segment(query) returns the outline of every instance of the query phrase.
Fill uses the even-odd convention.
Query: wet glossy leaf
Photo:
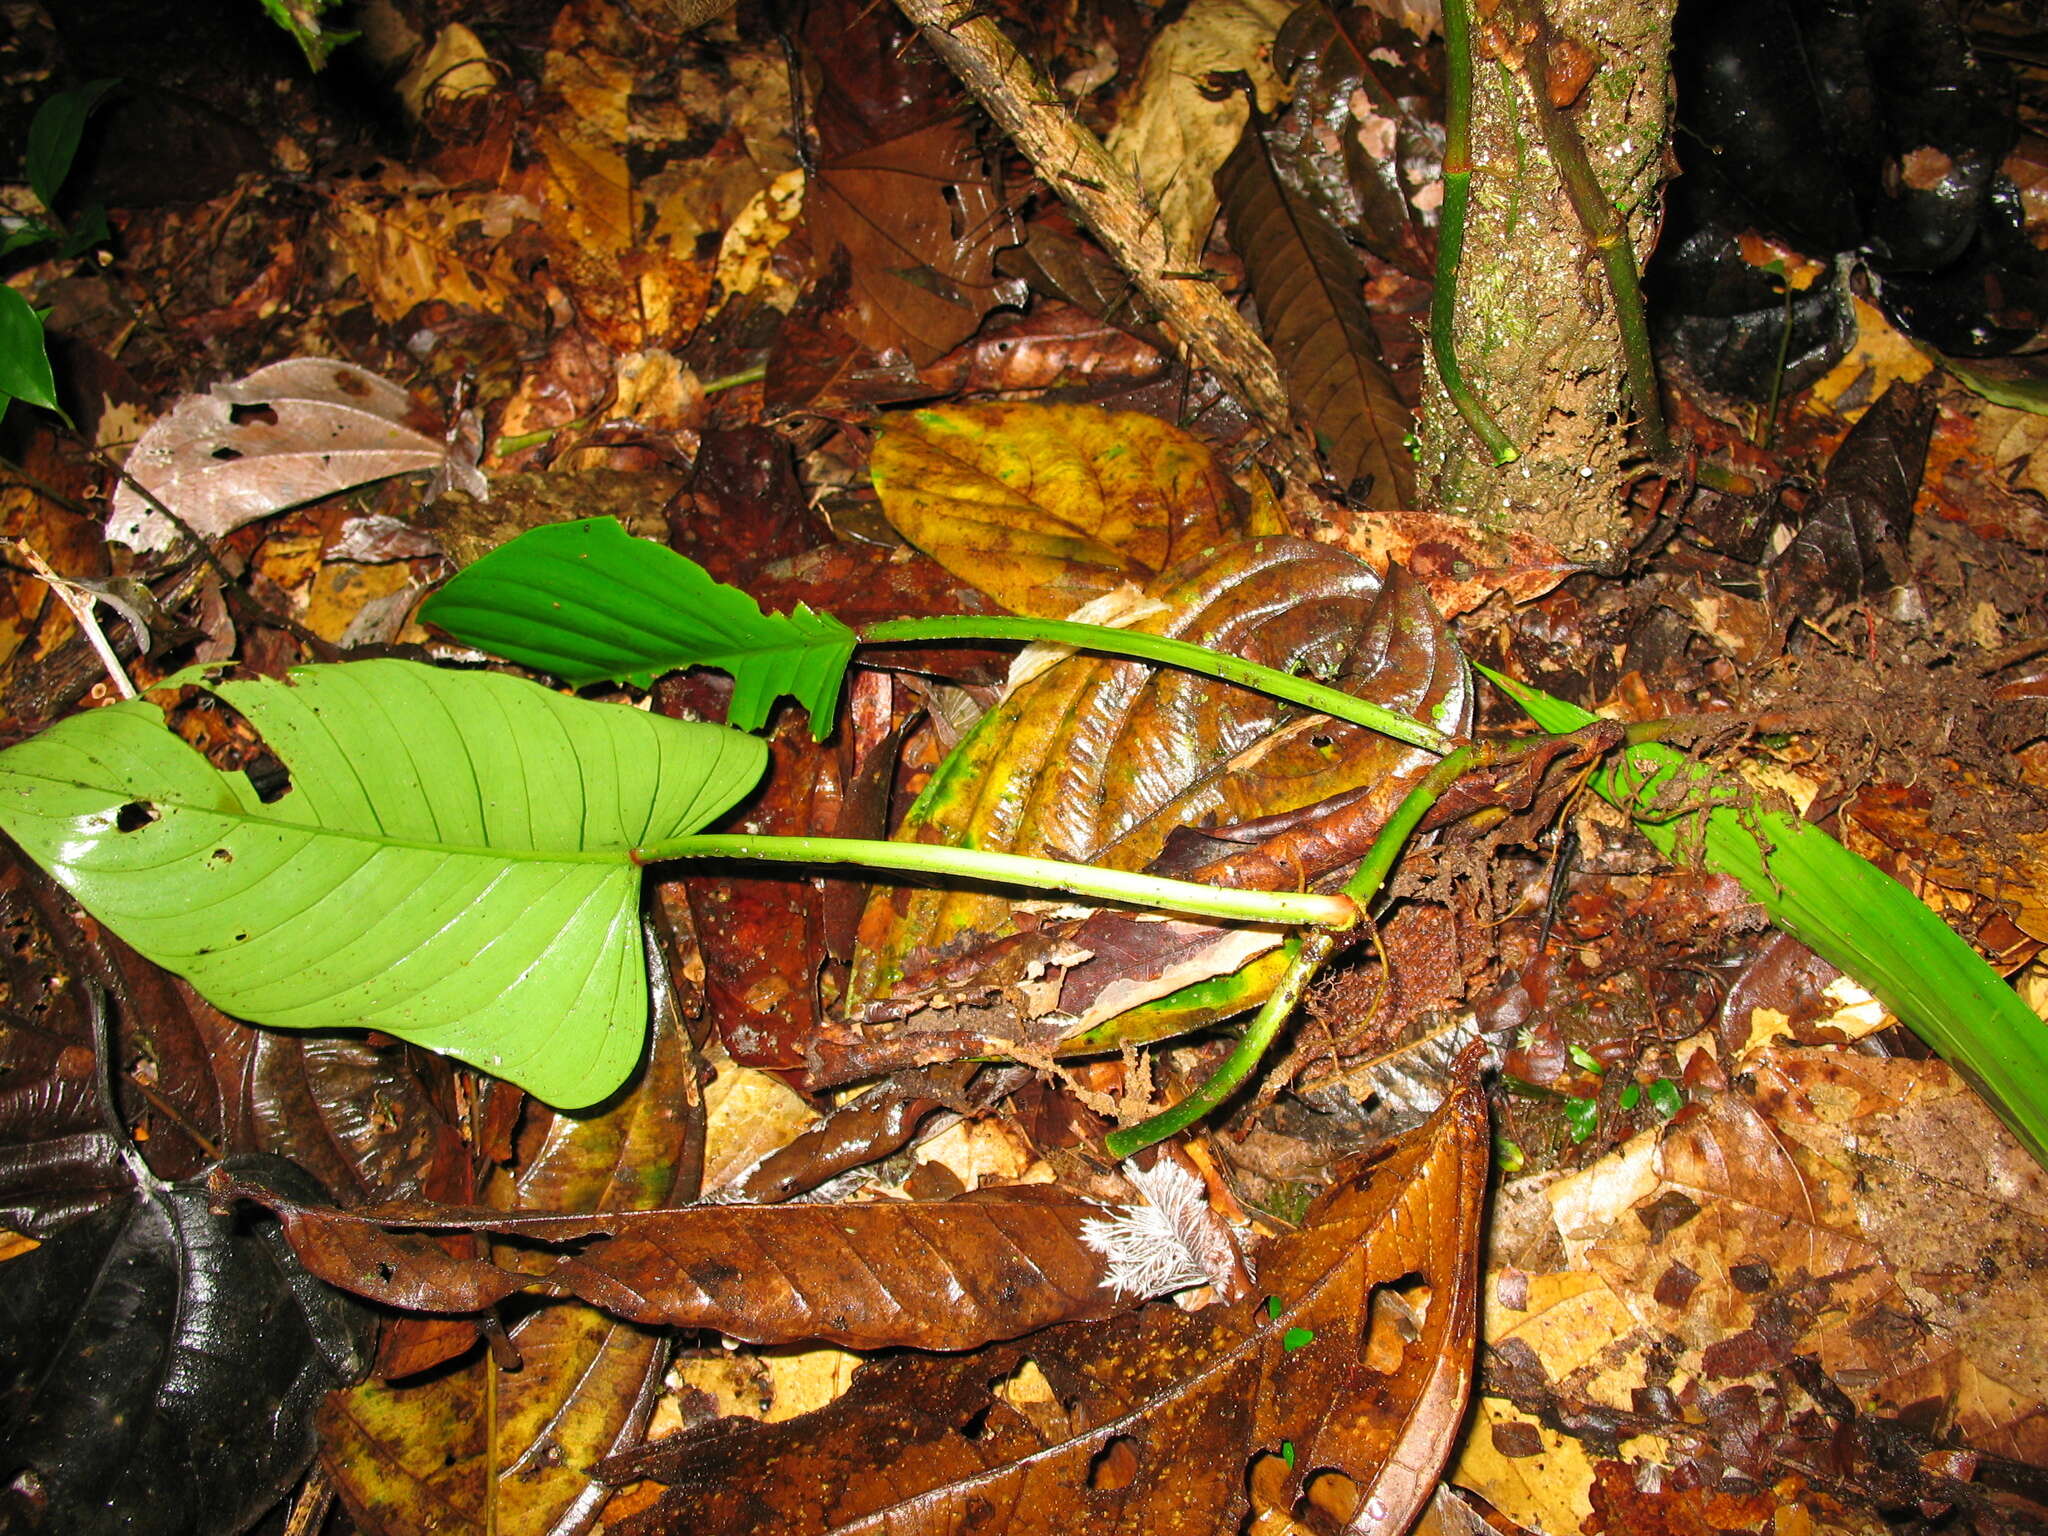
[[[1431,758],[1387,738],[1195,675],[1095,657],[1069,657],[1016,689],[954,749],[896,835],[1140,870],[1156,863],[1179,828],[1230,827],[1322,806],[1363,835]],[[1147,590],[1162,610],[1136,626],[1319,678],[1453,733],[1461,727],[1469,697],[1457,648],[1416,587],[1398,575],[1384,583],[1368,566],[1325,546],[1287,539],[1241,541],[1174,567]],[[977,990],[977,970],[1001,960],[1003,941],[1020,932],[1015,910],[976,891],[896,888],[876,894],[864,916],[846,1006],[855,1018],[900,1013],[931,988],[957,996]],[[1061,984],[1077,994],[1061,1011],[1090,1018],[1232,970],[1279,942],[1276,932],[1185,923],[1138,923],[1104,914],[1076,944],[1104,958],[1075,965]],[[1306,814],[1292,831],[1276,825],[1220,862],[1249,884],[1297,883],[1359,852]]]
[[[1418,207],[1415,198],[1443,175],[1442,84],[1427,73],[1428,56],[1415,35],[1366,6],[1340,7],[1331,0],[1305,0],[1285,22],[1273,44],[1274,63],[1294,89],[1286,108],[1261,126],[1276,169],[1289,190],[1306,198],[1332,222],[1382,258],[1421,278],[1433,275],[1435,210]]]
[[[483,1350],[448,1370],[405,1382],[372,1382],[329,1398],[318,1415],[324,1463],[358,1525],[387,1535],[495,1528],[506,1536],[570,1536],[593,1523],[606,1492],[588,1476],[594,1463],[637,1439],[657,1392],[668,1353],[666,1336],[573,1303],[557,1303],[526,1312],[509,1330],[521,1367],[506,1372]],[[702,1110],[689,1043],[668,1009],[658,1010],[647,1067],[626,1099],[597,1117],[552,1117],[536,1150],[504,1193],[509,1211],[641,1210],[693,1195]]]
[[[644,1046],[646,989],[637,930],[639,870],[628,854],[640,842],[699,828],[734,802],[761,772],[763,747],[743,734],[565,698],[514,678],[452,674],[401,661],[299,669],[289,681],[221,682],[211,691],[244,714],[291,774],[289,791],[267,804],[244,773],[224,774],[164,728],[156,706],[137,700],[73,717],[0,756],[0,826],[146,956],[186,976],[219,1007],[254,1021],[292,1028],[375,1027],[473,1062],[562,1105],[590,1104],[619,1086]]]
[[[908,1528],[1077,1536],[1237,1530],[1255,1505],[1289,1512],[1312,1503],[1328,1512],[1329,1528],[1361,1533],[1402,1531],[1429,1496],[1464,1409],[1477,1311],[1476,1248],[1488,1154],[1484,1099],[1470,1086],[1453,1094],[1429,1125],[1344,1168],[1300,1229],[1259,1255],[1257,1290],[1243,1301],[1190,1314],[1160,1305],[1102,1324],[1075,1324],[952,1362],[908,1355],[865,1366],[848,1394],[822,1411],[779,1425],[724,1419],[614,1463],[615,1476],[652,1475],[676,1485],[658,1506],[621,1524],[633,1536],[672,1532],[802,1536]],[[1051,1390],[1028,1395],[993,1392],[1029,1360]],[[1298,1454],[1289,1468],[1280,1453],[1290,1441]]]
[[[289,1491],[313,1453],[312,1412],[323,1394],[367,1368],[366,1331],[359,1311],[294,1268],[274,1228],[212,1214],[204,1181],[143,1188],[60,1232],[30,1253],[0,1266],[0,1528],[90,1535],[146,1530],[172,1536],[233,1536]],[[246,1165],[279,1186],[318,1199],[318,1188],[290,1163],[268,1159]]]
[[[820,1339],[852,1348],[964,1349],[1069,1319],[1105,1317],[1123,1305],[1104,1281],[1103,1257],[1085,1242],[1084,1224],[1110,1216],[1112,1209],[1051,1186],[1031,1185],[978,1191],[951,1201],[701,1206],[592,1215],[512,1215],[481,1209],[400,1203],[345,1212],[286,1199],[256,1183],[239,1183],[230,1191],[274,1208],[303,1264],[329,1282],[391,1305],[438,1312],[474,1311],[523,1290],[579,1297],[619,1318],[652,1325],[711,1328],[731,1337],[765,1344]],[[552,1245],[580,1244],[575,1253],[534,1269],[453,1257],[423,1233],[447,1230],[475,1232]]]
[[[1413,416],[1395,391],[1365,310],[1363,267],[1340,231],[1317,208],[1281,184],[1255,122],[1215,177],[1233,248],[1243,257],[1257,303],[1261,330],[1274,349],[1298,412],[1314,430],[1332,475],[1342,487],[1368,480],[1362,499],[1370,507],[1412,507],[1416,496],[1413,462],[1402,439],[1413,430]]]
[[[1127,582],[1144,582],[1168,566],[1238,533],[1275,531],[1250,525],[1239,493],[1205,443],[1153,417],[1078,406],[993,405],[912,410],[886,418],[870,469],[885,512],[899,532],[954,573],[1021,615],[1062,619],[1082,604]]]
[[[855,634],[829,613],[816,613],[800,602],[787,614],[765,613],[747,593],[714,580],[699,564],[653,541],[632,538],[614,517],[585,519],[532,529],[472,563],[424,604],[419,617],[461,640],[580,686],[607,679],[648,686],[658,674],[688,666],[711,666],[733,674],[734,690],[727,719],[740,730],[758,730],[778,697],[790,694],[808,711],[819,739],[831,733],[840,685],[855,644]]]

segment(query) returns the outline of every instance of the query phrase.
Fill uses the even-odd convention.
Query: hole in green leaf
[[[146,801],[136,800],[123,805],[116,813],[115,824],[118,832],[131,833],[160,820],[160,813],[154,805]]]

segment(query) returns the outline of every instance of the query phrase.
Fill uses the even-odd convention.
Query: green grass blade
[[[422,606],[421,618],[461,641],[580,686],[608,679],[647,686],[657,675],[697,665],[725,670],[735,679],[728,720],[740,729],[759,729],[777,698],[787,693],[806,709],[819,740],[832,729],[840,684],[856,643],[855,633],[835,618],[799,604],[788,615],[765,614],[752,597],[711,577],[701,566],[662,545],[630,536],[616,519],[607,517],[539,527],[507,542],[460,573]]]
[[[2035,1158],[2048,1167],[2048,1028],[1971,946],[1905,887],[1813,825],[1786,813],[1764,810],[1741,782],[1694,763],[1671,747],[1648,742],[1626,748],[1593,779],[1596,792],[1634,817],[1639,828],[1665,854],[1696,847],[1706,868],[1733,876],[1778,926],[1868,988],[1893,1014],[1979,1087]],[[1597,718],[1579,707],[1480,667],[1546,731],[1569,732]]]
[[[78,714],[0,755],[0,825],[91,912],[153,961],[180,973],[223,1010],[263,1024],[296,1028],[372,1027],[463,1059],[569,1109],[605,1098],[632,1072],[646,1036],[646,982],[640,942],[638,844],[700,829],[753,788],[766,763],[765,745],[738,732],[565,697],[518,679],[383,660],[297,670],[289,681],[222,682],[212,690],[246,718],[290,772],[290,790],[267,804],[243,774],[220,772],[165,727],[156,706],[142,700]]]

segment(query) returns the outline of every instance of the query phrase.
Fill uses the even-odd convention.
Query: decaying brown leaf
[[[1273,347],[1300,415],[1312,426],[1333,478],[1345,488],[1365,480],[1362,500],[1371,507],[1411,507],[1417,499],[1413,463],[1404,442],[1414,418],[1396,393],[1364,306],[1364,269],[1341,232],[1314,206],[1281,184],[1255,120],[1214,178],[1233,245],[1244,260],[1257,301],[1261,330]]]
[[[129,456],[128,473],[202,536],[218,535],[276,511],[386,476],[443,466],[448,457],[447,445],[407,424],[417,410],[405,389],[360,367],[327,359],[295,357],[183,399],[147,432]],[[143,550],[167,549],[178,536],[170,522],[124,481],[115,490],[107,538]],[[473,466],[459,484],[480,500],[489,493]]]
[[[1109,1219],[1114,1210],[1055,1187],[1036,1185],[978,1191],[951,1201],[702,1206],[580,1215],[510,1215],[496,1210],[399,1203],[347,1212],[298,1204],[252,1183],[230,1183],[220,1193],[258,1200],[277,1212],[302,1263],[328,1282],[391,1305],[433,1312],[473,1312],[521,1291],[580,1297],[616,1317],[647,1324],[711,1328],[747,1342],[829,1341],[853,1348],[962,1349],[1069,1319],[1106,1317],[1121,1305],[1104,1280],[1104,1257],[1086,1241],[1086,1224]],[[577,1252],[534,1267],[452,1256],[425,1233],[459,1230],[542,1244],[581,1244]]]
[[[1430,1495],[1464,1407],[1477,1306],[1476,1243],[1489,1151],[1483,1095],[1468,1082],[1422,1128],[1345,1167],[1299,1230],[1262,1252],[1252,1299],[1189,1314],[1161,1304],[1099,1324],[1072,1324],[954,1361],[903,1355],[864,1366],[846,1395],[820,1411],[779,1425],[724,1418],[612,1462],[610,1476],[653,1476],[672,1485],[660,1503],[617,1527],[632,1536],[677,1532],[791,1536],[908,1530],[1134,1536],[1233,1530],[1258,1507],[1313,1513],[1317,1529],[1386,1534],[1404,1530]]]
[[[558,1302],[526,1311],[509,1330],[519,1368],[505,1371],[494,1353],[480,1350],[426,1374],[369,1383],[330,1396],[319,1415],[324,1465],[359,1528],[386,1536],[495,1529],[505,1536],[569,1536],[591,1524],[607,1492],[589,1474],[591,1464],[640,1437],[670,1354],[668,1337],[572,1302]],[[696,1139],[702,1132],[695,1059],[669,1008],[658,1008],[647,1065],[636,1090],[607,1112],[586,1118],[544,1117],[537,1147],[501,1198],[514,1209],[640,1208],[694,1192]],[[401,1323],[442,1322],[459,1350],[476,1342],[472,1321],[405,1318]],[[458,1252],[480,1240],[463,1235],[451,1240]],[[530,1258],[509,1251],[499,1256],[510,1265]]]

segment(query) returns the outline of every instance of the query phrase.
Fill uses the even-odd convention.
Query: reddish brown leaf
[[[1342,234],[1321,212],[1280,184],[1254,119],[1214,180],[1233,244],[1244,259],[1258,305],[1260,324],[1284,373],[1299,414],[1314,430],[1332,476],[1342,486],[1368,481],[1361,498],[1371,507],[1409,507],[1417,500],[1413,463],[1402,439],[1412,430],[1413,416],[1395,390],[1365,308],[1363,267]]]
[[[1468,1084],[1424,1127],[1351,1164],[1311,1210],[1304,1227],[1264,1252],[1250,1300],[1191,1314],[1156,1305],[1102,1324],[1075,1324],[952,1362],[905,1356],[865,1366],[847,1395],[818,1412],[780,1424],[724,1419],[613,1462],[610,1476],[655,1476],[675,1485],[658,1505],[620,1524],[620,1532],[815,1536],[910,1529],[1071,1536],[1237,1531],[1255,1502],[1286,1512],[1316,1506],[1317,1529],[1383,1533],[1403,1531],[1431,1492],[1465,1406],[1477,1309],[1477,1244],[1489,1146],[1483,1097]],[[1029,1360],[1052,1391],[997,1393]]]
[[[820,1339],[853,1348],[963,1349],[1072,1318],[1101,1318],[1119,1309],[1117,1295],[1102,1285],[1103,1259],[1084,1239],[1083,1225],[1115,1211],[1047,1185],[985,1190],[944,1203],[722,1205],[581,1215],[510,1215],[494,1210],[402,1202],[350,1212],[298,1204],[256,1184],[225,1182],[221,1194],[259,1200],[276,1211],[305,1267],[331,1283],[395,1306],[431,1311],[473,1311],[521,1291],[577,1296],[615,1316],[642,1323],[709,1328],[752,1343]],[[550,1245],[581,1243],[577,1252],[534,1270],[450,1255],[426,1233],[461,1229]]]
[[[842,248],[851,257],[848,329],[857,340],[874,349],[902,347],[919,366],[931,363],[970,336],[997,301],[994,265],[995,248],[1009,242],[1009,222],[996,185],[965,122],[951,120],[934,123],[821,164],[808,187],[805,212],[814,248],[825,257]]]

